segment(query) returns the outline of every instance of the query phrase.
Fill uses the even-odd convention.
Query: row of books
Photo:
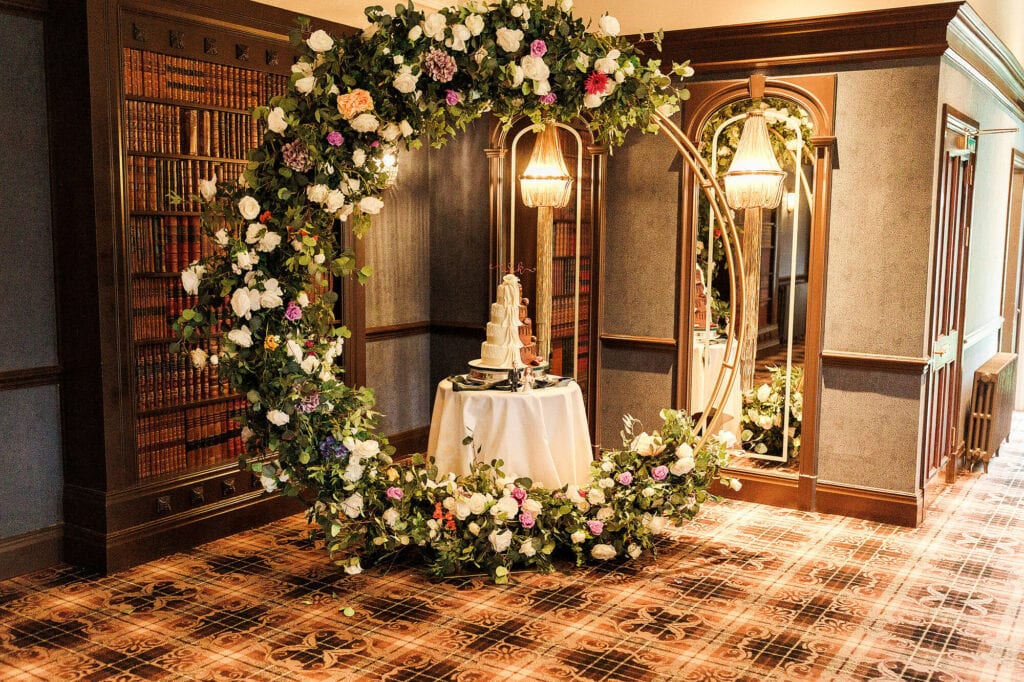
[[[226,382],[220,379],[215,368],[208,363],[201,369],[196,368],[187,354],[181,353],[172,354],[166,346],[161,345],[140,346],[136,350],[137,405],[139,410],[148,410],[178,406],[194,401],[229,396],[231,392]],[[214,354],[219,352],[218,338],[210,338],[200,344],[207,353]]]
[[[129,156],[127,160],[128,178],[128,202],[130,211],[167,211],[192,212],[202,210],[201,201],[193,198],[199,194],[199,181],[211,179],[215,175],[219,180],[236,179],[245,169],[247,164],[239,162],[223,162],[188,159],[168,159],[152,157]],[[173,196],[181,197],[179,203],[174,203]]]
[[[165,339],[173,336],[172,324],[186,308],[194,307],[198,302],[198,297],[187,295],[178,279],[159,278],[161,279],[136,279],[131,282],[131,293],[133,340],[138,341]],[[229,307],[225,304],[214,309],[212,313],[216,318],[210,332],[216,334],[230,327],[232,317]]]
[[[130,268],[133,273],[150,273],[179,272],[197,259],[211,255],[216,247],[204,233],[199,216],[166,215],[162,216],[132,216],[129,220],[128,232]]]
[[[137,459],[137,475],[141,479],[202,468],[207,466],[234,460],[243,452],[238,415],[245,406],[245,400],[237,399],[170,413],[139,418],[136,427]]]
[[[554,297],[565,296],[574,296],[576,289],[576,264],[575,259],[554,259],[552,263],[552,293]],[[591,269],[589,259],[585,259],[580,263],[579,280],[579,290],[582,295],[589,294],[591,282]]]
[[[575,222],[563,221],[565,222],[555,222],[553,226],[554,237],[553,254],[554,257],[574,257],[576,254],[576,243]],[[584,229],[580,239],[580,251],[584,254],[589,254],[591,250],[590,243],[590,230]]]
[[[126,48],[122,54],[125,94],[129,96],[177,100],[183,102],[237,109],[248,109],[266,102],[271,96],[285,93],[287,85],[286,76],[191,59]]]
[[[128,152],[202,155],[233,159],[244,159],[248,150],[259,145],[263,126],[255,121],[250,115],[212,110],[202,110],[152,102],[126,100],[126,127]]]

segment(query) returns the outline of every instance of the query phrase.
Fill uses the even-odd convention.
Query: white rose
[[[597,505],[602,505],[606,501],[603,489],[594,486],[588,493],[587,500],[590,504]]]
[[[390,507],[383,513],[382,518],[387,525],[389,527],[393,528],[400,518],[400,514],[394,507]]]
[[[770,415],[760,415],[756,421],[757,425],[761,428],[766,430],[771,428],[773,425],[773,417]]]
[[[295,83],[295,90],[301,94],[308,94],[312,92],[314,88],[316,80],[314,76],[310,76],[297,80]]]
[[[661,436],[658,434],[651,435],[644,432],[634,438],[629,448],[644,456],[654,456],[663,452],[666,446],[663,442]]]
[[[608,460],[604,460],[600,466],[601,470],[607,473],[613,471],[615,466],[614,462]]]
[[[367,112],[359,115],[350,122],[351,127],[358,132],[366,133],[375,131],[378,127],[379,123],[377,118],[372,114]]]
[[[586,539],[586,533],[582,530],[577,530],[570,535],[571,539],[574,544],[582,544]]]
[[[476,515],[483,514],[489,501],[488,497],[482,493],[476,492],[469,497],[469,506],[472,514]]]
[[[608,477],[599,480],[598,483],[599,487],[603,489],[610,489],[614,487],[615,483],[612,478]]]
[[[281,235],[279,233],[271,231],[267,231],[260,240],[257,246],[257,250],[261,252],[271,252],[281,243],[282,239]]]
[[[353,165],[358,168],[363,166],[365,162],[366,158],[366,153],[362,148],[358,148],[353,151],[352,157]]]
[[[535,555],[537,551],[533,544],[533,538],[528,538],[522,542],[519,549],[519,553],[527,557],[531,557]]]
[[[330,190],[328,186],[323,184],[314,184],[307,186],[306,193],[309,200],[316,203],[322,203],[325,201]]]
[[[214,354],[209,357],[209,362],[211,366],[217,366],[219,363],[219,359],[218,355]]]
[[[612,545],[601,543],[595,545],[591,550],[591,556],[596,559],[601,560],[608,560],[614,558],[618,554]]]
[[[301,367],[306,374],[313,374],[318,369],[320,362],[318,358],[314,355],[309,355],[300,364]]]
[[[380,130],[380,134],[381,138],[388,142],[391,142],[398,138],[401,133],[401,130],[398,124],[394,123],[389,123]]]
[[[239,187],[247,190],[250,186],[248,180],[246,179],[245,172],[241,172],[236,181]]]
[[[596,519],[603,522],[608,520],[614,516],[614,510],[609,506],[602,506],[598,511],[596,515]]]
[[[246,251],[237,253],[235,259],[239,268],[243,270],[250,270],[259,261],[259,257],[252,251]]]
[[[254,220],[259,216],[260,210],[260,204],[254,197],[247,195],[238,201],[238,209],[244,219],[248,221]]]
[[[496,30],[496,40],[499,46],[506,52],[515,52],[519,50],[524,34],[522,30],[503,27]]]
[[[194,265],[182,271],[181,276],[183,287],[187,295],[197,295],[199,282],[202,276],[205,272],[205,266]]]
[[[402,136],[407,138],[412,136],[414,134],[414,130],[407,120],[402,120],[399,124],[399,129]]]
[[[768,384],[763,384],[757,389],[756,396],[757,400],[761,402],[767,402],[771,394],[771,386]]]
[[[635,543],[631,543],[627,548],[627,554],[633,559],[639,557],[642,551],[640,546]]]
[[[544,96],[551,92],[550,83],[548,79],[537,81],[534,82],[534,93],[538,96]]]
[[[473,535],[475,536],[479,535],[481,528],[476,522],[470,522],[468,528]]]
[[[313,71],[313,66],[311,63],[304,61],[295,62],[291,67],[291,73],[300,73],[304,76],[311,76]]]
[[[267,121],[268,129],[275,133],[280,134],[286,130],[288,125],[283,108],[279,107],[275,107],[268,112]]]
[[[254,244],[259,241],[260,236],[265,228],[261,223],[250,223],[246,231],[245,241],[250,244]]]
[[[372,215],[378,214],[384,205],[382,201],[375,197],[365,197],[360,200],[358,206],[361,212]]]
[[[426,17],[422,24],[423,34],[429,38],[435,40],[439,40],[444,37],[444,32],[447,25],[446,17],[439,13],[434,13]]]
[[[340,508],[348,517],[354,519],[362,515],[363,511],[363,498],[360,492],[355,492],[340,503]]]
[[[199,185],[199,190],[200,194],[205,201],[210,201],[216,196],[217,188],[217,178],[214,174],[210,180],[200,180]]]
[[[525,74],[523,68],[517,64],[512,65],[513,72],[513,76],[512,87],[517,88],[522,84],[525,78]]]
[[[344,481],[353,482],[357,482],[363,477],[364,468],[359,461],[358,458],[351,458],[349,461],[343,474]]]
[[[309,299],[307,293],[302,290],[296,298],[297,303],[304,308],[309,305]],[[343,338],[339,338],[339,341],[343,341]]]
[[[577,69],[586,72],[589,68],[590,62],[590,58],[587,54],[582,52],[578,52],[574,62]]]
[[[608,15],[604,15],[599,20],[598,24],[601,32],[608,36],[617,36],[621,30],[619,22],[615,17]]]
[[[248,319],[251,317],[251,299],[249,295],[249,291],[247,287],[240,287],[233,292],[231,299],[231,303],[232,309],[236,317]]]
[[[417,87],[419,76],[413,74],[410,66],[403,65],[399,70],[392,82],[393,87],[401,93],[406,94],[413,92]]]
[[[346,564],[344,567],[344,572],[348,575],[356,575],[361,574],[363,570],[361,566],[360,561],[357,556],[353,561],[353,563]]]
[[[600,107],[604,100],[602,96],[593,94],[586,94],[584,97],[584,106],[587,108],[596,108]]]
[[[658,515],[651,517],[649,524],[649,529],[654,533],[659,533],[663,531],[667,523],[665,517]]]
[[[348,449],[352,450],[358,457],[363,458],[373,457],[380,453],[380,445],[378,441],[373,439],[367,439],[369,440],[357,441],[355,442],[354,446]]]
[[[227,338],[239,347],[247,348],[252,345],[252,339],[251,332],[246,324],[239,329],[235,329],[229,332]]]
[[[478,14],[470,14],[465,21],[465,25],[469,30],[472,36],[478,36],[483,31],[485,24],[483,17]]]
[[[599,59],[594,62],[594,67],[596,71],[607,74],[611,74],[619,69],[618,59],[621,55],[620,51],[616,49],[612,49],[604,58]]]
[[[345,204],[345,196],[340,190],[331,190],[328,194],[325,203],[325,210],[329,213],[334,213],[340,210]]]
[[[277,488],[277,481],[275,478],[261,473],[260,480],[266,492],[274,492]]]
[[[511,531],[506,529],[507,530],[500,531],[494,530],[489,534],[488,539],[494,551],[500,553],[504,552],[509,548],[513,535]]]
[[[286,344],[286,349],[288,353],[296,363],[301,363],[303,356],[302,347],[293,339],[289,339]],[[351,449],[346,443],[346,447]]]
[[[460,497],[459,499],[454,501],[454,507],[453,511],[456,517],[460,520],[465,520],[471,513],[468,500]]]
[[[277,426],[282,426],[286,424],[290,421],[290,415],[280,410],[274,409],[267,412],[267,420],[271,423]]]
[[[742,482],[738,479],[734,478],[729,480],[729,487],[734,491],[739,491],[742,487]]]
[[[676,476],[682,476],[692,471],[695,467],[695,461],[692,455],[682,455],[674,462],[669,467],[670,473]]]
[[[196,369],[201,369],[207,364],[208,355],[204,349],[196,348],[190,352],[191,362]]]
[[[332,48],[334,44],[334,40],[322,29],[313,32],[306,41],[307,45],[315,52],[322,53]]]
[[[522,505],[522,509],[536,517],[542,512],[543,506],[539,501],[532,498],[527,498]]]
[[[561,0],[560,4],[559,6],[562,12],[570,12],[573,6],[573,0]]]
[[[656,494],[656,490],[652,487],[648,486],[642,490],[642,494],[644,497],[651,498]]]
[[[490,512],[495,518],[507,520],[515,517],[519,511],[519,506],[517,501],[510,496],[506,495],[499,500],[491,507]]]
[[[615,82],[621,84],[625,79],[625,75],[624,70],[620,69],[615,72],[614,76]]]
[[[262,308],[271,309],[283,305],[282,295],[283,293],[276,278],[270,278],[264,284],[265,289],[260,295],[260,304]]]
[[[452,37],[446,41],[446,44],[451,50],[463,52],[466,50],[466,41],[470,39],[472,34],[469,28],[462,24],[456,24],[451,26]]]
[[[535,57],[527,55],[522,57],[520,61],[525,77],[535,81],[543,80],[547,79],[550,74],[550,70],[548,66],[541,57]]]
[[[410,42],[414,42],[418,40],[422,35],[422,28],[418,25],[411,28],[408,34],[408,39]]]
[[[214,239],[219,246],[225,247],[229,242],[229,238],[226,230],[222,228],[214,234]]]

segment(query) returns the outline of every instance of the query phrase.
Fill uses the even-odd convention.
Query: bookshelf
[[[245,168],[247,152],[263,135],[247,111],[285,88],[294,57],[287,37],[295,15],[250,0],[224,0],[214,4],[193,0],[70,0],[62,4],[62,21],[49,22],[47,43],[62,48],[47,51],[47,83],[51,122],[52,175],[60,350],[64,376],[61,404],[64,457],[65,561],[111,572],[301,510],[296,502],[264,493],[257,478],[237,466],[242,446],[236,416],[246,405],[209,367],[197,371],[184,355],[170,354],[171,322],[192,302],[180,286],[180,270],[212,249],[202,236],[199,204],[190,198],[204,178],[234,179]],[[207,352],[217,352],[222,332],[216,329],[202,341]],[[349,29],[316,22],[336,34]]]

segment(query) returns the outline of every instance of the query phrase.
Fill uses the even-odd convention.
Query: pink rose
[[[547,51],[547,47],[545,41],[537,39],[530,44],[530,54],[534,57],[543,57]]]
[[[331,131],[326,137],[326,141],[332,146],[341,146],[344,142],[344,138],[340,132],[336,131]]]
[[[516,487],[512,492],[511,495],[517,502],[521,506],[526,498],[528,494],[526,490],[521,488]]]
[[[557,99],[556,93],[552,92],[548,92],[548,93],[540,97],[539,100],[542,104],[547,105],[553,104]]]
[[[294,322],[298,320],[302,317],[302,311],[300,306],[294,301],[290,301],[285,311],[285,318]]]
[[[389,487],[386,491],[386,497],[389,499],[398,501],[403,499],[404,495],[404,491],[398,487]]]
[[[651,478],[656,481],[663,481],[668,476],[669,471],[667,466],[661,465],[651,469]]]
[[[586,525],[587,525],[589,531],[595,536],[599,536],[603,531],[604,526],[603,522],[596,520],[589,520]]]
[[[633,481],[633,477],[631,472],[627,471],[619,474],[616,479],[621,485],[626,486],[630,485]]]
[[[452,106],[459,104],[462,100],[462,95],[458,92],[450,89],[446,91],[445,100],[447,105]]]
[[[535,524],[535,520],[532,514],[526,511],[520,511],[518,518],[521,526],[525,529],[533,528]]]

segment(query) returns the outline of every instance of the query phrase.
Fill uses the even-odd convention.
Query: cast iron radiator
[[[965,453],[970,464],[981,460],[986,472],[990,460],[1010,433],[1013,412],[1016,381],[1016,353],[997,353],[975,371],[967,433]]]

